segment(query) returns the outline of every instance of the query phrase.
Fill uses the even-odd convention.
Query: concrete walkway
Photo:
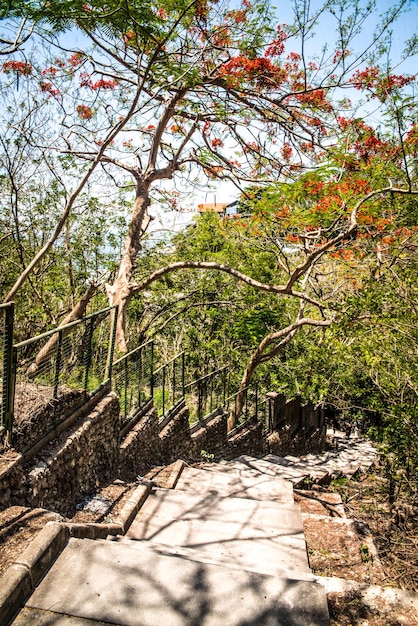
[[[12,624],[21,626],[31,624],[38,626],[90,626],[101,624],[124,626],[282,626],[327,626],[329,621],[325,590],[315,579],[309,567],[300,511],[293,501],[293,483],[276,475],[280,465],[272,458],[263,461],[241,456],[237,461],[209,464],[199,469],[185,467],[175,490],[155,489],[147,498],[124,536],[119,535],[103,540],[71,538]]]

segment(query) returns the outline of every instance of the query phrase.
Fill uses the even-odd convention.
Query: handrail
[[[144,348],[152,344],[153,344],[153,340],[150,340],[145,343],[140,345],[132,350],[123,355],[115,361],[113,362],[113,366],[120,364],[120,363],[136,353],[140,351]]]
[[[101,310],[78,319],[61,326],[56,327],[56,328],[41,334],[18,343],[14,344],[14,348],[19,349],[25,347],[40,340],[44,339],[62,331],[67,330],[85,321],[98,316],[109,312],[117,308],[117,305],[114,305]]]
[[[161,371],[179,358],[179,357],[184,355],[186,353],[183,351],[179,353],[174,357],[170,360],[165,363],[156,370],[154,371],[154,375],[158,374]]]
[[[213,377],[217,374],[222,372],[228,369],[228,368],[229,367],[225,366],[217,370],[215,370],[208,374],[185,385],[185,389],[201,382],[202,382],[207,379]]]

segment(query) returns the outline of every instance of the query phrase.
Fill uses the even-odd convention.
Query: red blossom
[[[337,120],[342,130],[345,130],[351,126],[351,121],[346,118],[343,116],[337,116]]]
[[[345,58],[351,54],[351,51],[345,49],[343,50],[337,50],[333,58],[333,62],[336,63],[340,60]]]
[[[48,67],[50,68],[46,68],[42,71],[42,75],[45,76],[50,76],[54,77],[57,73],[58,72],[58,68],[54,67]]]
[[[88,120],[92,118],[94,114],[93,110],[87,105],[86,105],[81,104],[77,105],[76,110],[77,114],[83,119],[84,119]]]
[[[230,31],[227,27],[223,27],[214,33],[213,38],[212,36],[212,41],[215,46],[219,46],[223,47],[226,46],[231,45]]]
[[[212,147],[223,147],[223,143],[221,139],[218,138],[214,138],[211,142]]]
[[[318,108],[328,112],[332,109],[331,105],[327,99],[324,89],[318,89],[295,95],[296,100],[304,104]]]
[[[277,34],[275,38],[269,46],[267,46],[264,57],[268,57],[278,56],[282,55],[285,49],[284,43],[287,38],[287,34],[282,30],[282,26],[278,24],[277,29]]]
[[[91,83],[89,86],[94,90],[103,89],[108,90],[115,89],[117,85],[117,82],[113,80],[100,79],[94,83]]]
[[[69,56],[68,62],[72,67],[76,67],[81,64],[84,58],[84,54],[80,52],[75,52],[70,58]]]
[[[405,139],[405,143],[412,145],[414,145],[418,144],[418,124],[414,124],[410,130],[408,132]]]
[[[240,55],[231,59],[220,67],[219,73],[221,77],[225,77],[228,82],[233,85],[239,80],[254,80],[258,86],[276,86],[284,81],[286,74],[281,68],[273,64],[270,59],[264,58],[258,58],[252,59]]]
[[[125,33],[123,38],[126,45],[127,44],[128,44],[134,40],[135,40],[135,35],[134,31],[130,30]]]
[[[84,72],[80,74],[80,87],[92,87],[92,82],[89,73]]]
[[[373,92],[372,97],[376,98],[376,97],[384,101],[389,94],[396,88],[402,87],[415,80],[415,76],[392,75],[381,77],[379,77],[379,69],[374,66],[373,67],[369,67],[362,71],[357,70],[350,80],[356,89],[367,89]]]
[[[157,10],[156,15],[159,19],[164,20],[168,19],[168,15],[165,9],[163,8],[161,8]]]
[[[293,150],[289,143],[285,143],[281,149],[281,153],[283,158],[285,161],[289,161],[293,153]]]
[[[17,61],[11,60],[3,63],[2,70],[5,74],[7,74],[13,71],[20,75],[27,76],[32,73],[32,68],[31,64],[21,61]]]
[[[53,96],[57,96],[61,95],[61,93],[59,89],[53,86],[51,82],[46,82],[42,81],[39,85],[42,92],[47,93],[48,93]]]
[[[204,125],[203,126],[203,131],[202,131],[204,135],[207,135],[210,129],[211,125],[212,124],[208,121],[205,121]]]
[[[226,18],[231,19],[236,23],[245,23],[247,20],[247,14],[245,10],[240,9],[238,10],[233,10],[229,11],[226,15]]]

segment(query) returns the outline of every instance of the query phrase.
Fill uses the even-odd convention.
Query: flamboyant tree
[[[278,22],[266,3],[244,1],[237,9],[220,2],[173,2],[166,0],[157,6],[150,2],[135,7],[126,2],[39,2],[29,3],[11,2],[10,14],[38,20],[38,28],[49,22],[57,31],[70,27],[80,29],[93,48],[73,49],[66,39],[42,32],[55,45],[50,62],[38,67],[27,60],[5,60],[2,72],[14,81],[36,82],[49,107],[55,110],[57,125],[53,149],[72,156],[86,165],[79,184],[67,195],[61,218],[46,245],[35,256],[7,295],[11,299],[42,256],[53,245],[84,186],[99,164],[117,185],[127,184],[127,176],[134,190],[135,200],[117,277],[107,290],[110,302],[120,305],[118,344],[124,349],[125,309],[134,291],[133,274],[143,235],[149,224],[149,205],[153,189],[168,195],[162,181],[178,180],[168,200],[175,206],[176,194],[200,174],[211,178],[232,180],[239,187],[253,181],[265,182],[296,175],[314,162],[319,151],[327,150],[340,130],[336,114],[351,106],[345,98],[344,87],[388,95],[408,82],[410,78],[381,72],[376,65],[366,66],[367,52],[379,43],[405,3],[393,8],[378,24],[366,47],[356,52],[351,46],[373,12],[371,5],[330,3],[310,14],[308,3],[296,3],[294,24],[286,26]],[[316,60],[307,50],[314,27],[326,10],[335,28],[335,38]]]

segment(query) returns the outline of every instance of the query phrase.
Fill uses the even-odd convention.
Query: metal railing
[[[163,418],[170,410],[184,398],[185,387],[184,383],[185,369],[185,353],[182,352],[156,370],[153,376],[153,392],[154,404],[158,412],[159,418]]]
[[[238,392],[228,396],[230,371],[226,366],[213,371],[185,385],[185,352],[181,353],[155,370],[154,342],[149,341],[113,362],[117,312],[117,307],[109,307],[40,335],[13,345],[14,304],[10,303],[0,306],[0,378],[1,390],[0,423],[0,443],[13,443],[18,440],[20,451],[27,449],[111,381],[113,389],[120,398],[122,422],[123,427],[152,399],[160,420],[169,416],[171,410],[184,399],[189,409],[191,424],[201,421],[217,409],[223,408],[233,413]],[[259,384],[253,382],[245,391],[244,405],[238,421],[238,426],[251,419],[265,419],[265,394],[261,395]]]
[[[265,428],[266,404],[267,400],[266,393],[261,391],[261,387],[258,382],[254,382],[244,389],[244,400],[243,407],[237,421],[235,428],[229,432],[229,435],[233,434],[237,429],[252,420],[262,420]],[[225,407],[229,414],[232,415],[236,410],[236,402],[239,391],[238,391],[226,398]]]
[[[72,410],[79,407],[110,381],[114,348],[117,307],[109,307],[67,324],[19,343],[13,346],[13,358],[15,379],[14,415],[15,431],[18,422],[35,414],[47,407],[54,407],[59,399],[67,398]],[[66,417],[62,409],[57,416],[50,419],[47,430]]]
[[[223,407],[226,401],[228,368],[225,366],[189,383],[185,387],[185,391],[186,403],[189,409],[190,417],[190,424],[201,420],[217,408]]]
[[[14,315],[14,303],[0,304],[0,373],[1,395],[0,424],[0,435],[6,434],[7,443],[11,443],[12,438],[13,416],[14,380],[13,371],[13,337]]]
[[[112,386],[120,401],[121,412],[123,425],[127,423],[136,416],[136,415],[153,396],[154,388],[154,343],[150,341],[136,348],[114,362],[112,372]]]

